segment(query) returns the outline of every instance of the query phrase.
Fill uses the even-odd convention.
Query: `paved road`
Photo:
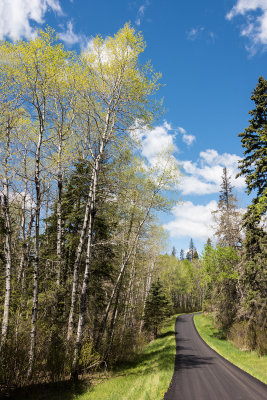
[[[176,343],[176,348],[175,367],[173,377],[169,388],[163,400],[267,400],[267,386],[242,371],[225,360],[204,343],[198,334],[194,326],[192,315],[182,315],[177,318],[175,327]]]

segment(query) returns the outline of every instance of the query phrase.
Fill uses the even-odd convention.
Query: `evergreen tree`
[[[238,176],[245,176],[248,195],[253,191],[256,195],[253,199],[244,217],[244,223],[246,231],[245,246],[241,261],[239,290],[240,294],[240,302],[237,321],[245,321],[248,327],[250,348],[256,348],[260,354],[266,354],[267,329],[266,313],[267,307],[267,276],[266,272],[267,258],[267,234],[261,223],[266,214],[267,208],[267,110],[267,81],[262,77],[260,77],[257,86],[252,94],[251,99],[255,104],[255,109],[248,112],[252,117],[249,126],[240,135],[245,157],[240,161],[239,165],[240,171]]]
[[[176,256],[176,248],[173,246],[171,255],[174,257]]]
[[[255,190],[256,192],[256,196],[253,200],[252,204],[249,208],[246,217],[247,222],[252,218],[257,221],[260,221],[262,215],[266,214],[267,206],[267,131],[267,81],[261,76],[259,79],[258,84],[252,94],[251,99],[255,104],[256,108],[248,112],[252,117],[249,121],[250,123],[248,127],[240,134],[242,145],[244,149],[244,157],[239,163],[240,173],[236,176],[245,176],[248,194]]]
[[[239,248],[241,244],[241,215],[237,208],[237,201],[236,197],[232,193],[233,190],[228,173],[227,168],[223,168],[223,171],[221,187],[219,198],[218,207],[212,214],[216,223],[216,228],[215,235],[218,240],[218,244],[221,246],[231,246],[237,248]]]
[[[189,249],[186,255],[186,258],[189,259],[187,260],[191,262],[193,260],[195,251],[195,248],[192,237],[190,240]]]
[[[165,292],[162,284],[159,279],[152,283],[145,305],[144,316],[144,328],[149,331],[153,332],[155,338],[157,337],[159,328],[167,317],[171,315],[171,304],[169,299]]]
[[[193,259],[195,260],[199,259],[199,256],[197,251],[195,248],[193,255]]]
[[[228,172],[226,167],[224,167],[223,170],[222,181],[220,193],[219,198],[219,203],[221,203],[223,209],[228,210],[229,210],[230,206],[231,199],[232,195],[232,190],[233,188],[230,181],[230,177],[229,177],[227,172]]]
[[[181,249],[180,254],[180,260],[183,261],[184,259],[184,251],[185,250]]]

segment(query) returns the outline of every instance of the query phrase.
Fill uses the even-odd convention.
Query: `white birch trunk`
[[[62,136],[60,132],[59,137],[58,155],[57,172],[57,185],[58,189],[57,210],[57,258],[58,262],[57,279],[57,284],[59,287],[61,279],[62,256],[62,191],[63,185],[62,164],[61,160],[62,154]]]
[[[72,289],[71,304],[68,322],[67,340],[70,340],[72,338],[74,329],[74,316],[77,300],[78,295],[79,275],[80,260],[86,236],[89,220],[89,215],[91,210],[92,204],[93,187],[94,175],[94,171],[93,171],[87,203],[85,213],[82,230],[81,229],[79,244],[77,248],[75,261],[74,265],[73,282]]]
[[[10,307],[11,289],[11,226],[9,204],[9,192],[8,169],[8,163],[9,141],[9,132],[7,132],[7,148],[5,160],[5,174],[3,182],[3,193],[2,200],[4,212],[5,224],[5,257],[6,261],[5,276],[5,292],[4,307],[2,323],[1,340],[1,350],[4,345],[6,341],[7,337],[9,322]]]
[[[30,341],[29,358],[29,362],[27,374],[28,379],[32,379],[35,358],[36,344],[36,325],[38,314],[38,300],[39,262],[39,244],[40,222],[41,195],[40,182],[40,158],[41,148],[44,130],[44,117],[40,122],[40,130],[38,142],[36,150],[35,159],[35,181],[36,201],[35,224],[34,252],[35,250],[34,259],[33,284],[33,301],[31,323]]]
[[[88,237],[86,257],[84,276],[83,281],[81,294],[80,299],[80,306],[78,323],[76,339],[72,367],[72,378],[77,380],[78,376],[78,364],[79,356],[81,348],[82,339],[84,324],[84,320],[86,311],[87,299],[87,294],[90,274],[91,258],[91,252],[92,238],[95,209],[96,190],[99,168],[99,162],[101,158],[100,154],[96,160],[92,183],[91,204],[89,217],[88,232]]]
[[[86,206],[85,213],[82,230],[81,229],[79,244],[77,248],[75,261],[74,265],[74,269],[72,293],[71,304],[68,323],[67,340],[69,340],[72,338],[74,329],[74,316],[77,300],[78,295],[79,273],[80,262],[83,248],[85,241],[87,229],[92,233],[93,224],[93,220],[92,216],[95,211],[95,206],[96,190],[98,181],[98,177],[100,166],[107,141],[108,132],[110,121],[110,111],[108,111],[106,119],[106,128],[100,143],[99,153],[98,154],[94,161],[88,198]],[[86,259],[86,267],[84,275],[84,283],[87,275],[87,268],[89,271],[91,259],[91,238],[89,233],[88,237],[88,241]],[[79,323],[80,327],[77,331],[77,336],[78,338],[78,331],[80,336],[81,325],[81,321],[84,317],[79,316]],[[112,131],[114,124],[114,117],[111,128]],[[88,280],[89,283],[89,277]]]

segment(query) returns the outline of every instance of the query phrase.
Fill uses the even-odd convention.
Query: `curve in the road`
[[[202,339],[199,335],[194,325],[192,314],[178,316],[175,326],[176,350],[175,365],[174,372],[170,386],[164,397],[164,400],[267,400],[267,385],[259,381],[226,360],[209,347]]]

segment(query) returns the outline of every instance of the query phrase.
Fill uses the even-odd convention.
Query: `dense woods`
[[[141,156],[137,133],[140,128],[149,127],[162,108],[152,97],[159,87],[160,74],[155,73],[149,63],[141,67],[138,60],[145,47],[142,36],[127,25],[114,36],[104,40],[100,37],[95,38],[91,49],[80,56],[66,51],[49,28],[29,42],[1,42],[1,107],[0,120],[1,154],[1,293],[1,384],[9,386],[68,377],[75,379],[93,366],[100,366],[104,361],[113,362],[120,357],[128,357],[142,341],[144,307],[154,276],[154,266],[161,249],[159,243],[164,242],[164,235],[155,218],[155,211],[167,211],[172,204],[163,193],[174,185],[178,174],[169,149],[159,155],[151,166]]]
[[[171,255],[163,255],[166,235],[157,222],[156,213],[170,210],[173,204],[166,193],[175,188],[179,172],[171,148],[158,154],[151,165],[140,154],[140,129],[149,129],[162,110],[161,103],[157,103],[154,96],[160,86],[160,74],[154,72],[150,63],[141,66],[139,59],[145,48],[143,37],[127,24],[114,37],[94,39],[89,50],[80,55],[66,51],[49,27],[30,42],[2,42],[0,46],[0,134],[1,148],[0,259],[0,319],[1,323],[0,358],[0,388],[10,388],[31,383],[78,377],[104,365],[112,366],[115,362],[127,359],[149,339],[158,335],[158,329],[165,317],[175,313],[198,311],[202,308],[214,311],[216,320],[228,337],[242,342],[240,346],[257,349],[260,354],[267,353],[266,313],[267,297],[266,256],[266,230],[264,223],[267,202],[266,181],[266,96],[267,82],[261,77],[252,97],[256,105],[249,127],[241,135],[245,157],[240,163],[240,174],[245,176],[249,192],[256,194],[245,216],[240,214],[228,172],[224,168],[218,208],[214,213],[216,246],[209,240],[201,258],[191,238],[187,254],[182,249],[178,258],[174,248]]]

